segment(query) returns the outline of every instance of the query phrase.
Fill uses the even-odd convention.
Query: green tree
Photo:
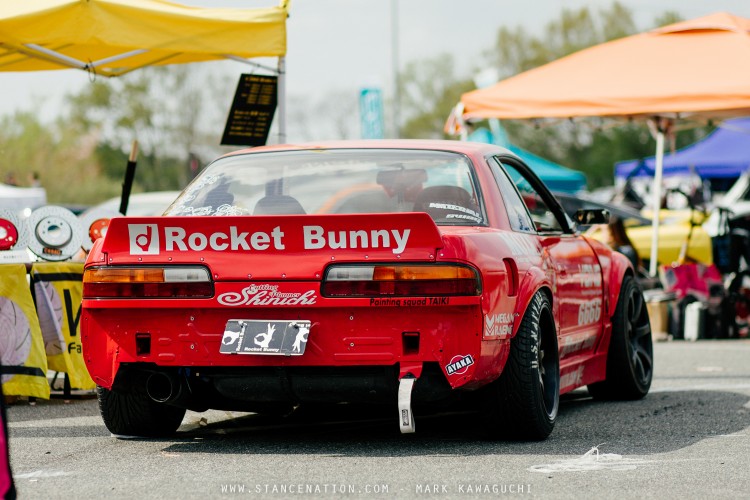
[[[92,136],[81,135],[78,130],[63,120],[45,124],[39,120],[39,110],[28,110],[0,117],[0,155],[3,159],[0,171],[13,171],[23,184],[33,171],[39,174],[42,185],[46,190],[48,202],[52,204],[92,204],[116,193],[118,188],[117,184],[100,176],[100,167],[92,153],[95,145]]]
[[[469,80],[460,80],[455,77],[454,61],[451,55],[445,54],[432,59],[409,63],[399,78],[402,111],[405,120],[401,127],[400,136],[407,138],[443,138],[443,124],[451,109],[460,98],[461,94],[473,89],[473,83]]]
[[[512,143],[551,160],[587,174],[589,189],[613,183],[614,165],[617,161],[650,156],[654,153],[655,143],[646,125],[641,123],[626,124],[596,119],[576,119],[574,123],[560,122],[540,128],[540,121],[503,121]],[[617,1],[595,13],[586,7],[576,10],[563,9],[559,19],[549,23],[540,37],[529,36],[522,28],[503,28],[499,30],[495,47],[485,55],[487,62],[498,70],[501,75],[508,77],[552,61],[591,46],[637,33],[632,12]],[[680,132],[675,139],[675,147],[689,144],[706,134],[707,128]],[[679,21],[679,15],[667,11],[655,21],[654,27]]]
[[[208,107],[228,109],[230,99],[221,105],[217,102],[220,96],[234,94],[227,79],[218,80],[206,75],[196,64],[146,68],[117,79],[96,80],[81,92],[67,96],[70,111],[67,120],[71,125],[84,133],[97,136],[97,143],[94,153],[101,166],[101,173],[109,179],[121,183],[124,177],[128,156],[134,141],[138,142],[139,153],[133,191],[182,189],[193,176],[188,167],[190,156],[200,153],[208,157],[220,154],[218,129],[222,128],[217,115],[204,119]]]

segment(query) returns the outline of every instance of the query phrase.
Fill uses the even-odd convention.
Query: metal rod
[[[652,210],[653,214],[652,225],[652,240],[649,267],[649,276],[656,277],[658,268],[657,266],[659,234],[661,199],[661,193],[663,169],[664,146],[665,134],[664,128],[657,117],[656,122],[656,128],[657,132],[656,139],[656,146],[655,169],[654,182],[652,188]]]

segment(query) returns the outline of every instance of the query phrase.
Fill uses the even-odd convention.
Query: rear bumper
[[[192,377],[197,373],[209,379],[194,379],[212,390],[201,395],[208,400],[257,401],[335,401],[392,399],[402,374],[399,367],[424,366],[415,389],[415,399],[440,399],[428,386],[453,389],[458,388],[474,389],[498,377],[507,358],[509,339],[483,339],[483,318],[479,297],[462,298],[460,302],[430,306],[430,300],[416,299],[418,305],[362,305],[358,304],[342,305],[345,301],[321,300],[322,306],[302,307],[221,308],[206,304],[202,307],[161,308],[152,301],[148,308],[87,306],[84,299],[81,327],[84,356],[91,376],[98,385],[108,388],[125,380],[120,372],[125,366],[165,371]],[[308,320],[312,324],[304,355],[296,356],[219,353],[226,322],[235,318],[251,318],[257,320]],[[422,377],[441,378],[440,384],[421,382]]]
[[[222,367],[166,368],[147,363],[129,363],[121,365],[112,388],[119,391],[146,389],[149,394],[163,402],[197,411],[216,409],[263,412],[272,411],[284,411],[300,404],[316,403],[393,404],[397,401],[399,365],[343,367],[248,367],[244,368]],[[423,406],[438,407],[450,404],[460,397],[450,386],[437,363],[424,364],[421,375],[414,384],[411,400],[416,407]],[[163,382],[169,379],[173,385],[169,391],[164,390]],[[154,389],[159,383],[159,395]]]

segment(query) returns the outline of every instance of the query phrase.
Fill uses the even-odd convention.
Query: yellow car
[[[712,264],[712,253],[711,238],[701,225],[708,218],[701,211],[683,210],[660,210],[660,217],[658,251],[657,255],[659,264],[668,265],[680,261],[681,251],[687,250],[682,262],[693,261],[705,264]],[[643,264],[647,269],[651,256],[652,231],[651,211],[641,212],[626,206],[590,200],[569,194],[555,193],[569,217],[574,218],[575,212],[580,209],[606,209],[613,216],[619,217],[623,222],[627,233]],[[591,236],[601,241],[606,241],[606,231],[590,231]],[[691,215],[694,225],[691,232]]]
[[[686,210],[661,210],[659,216],[660,221],[658,233],[658,249],[657,256],[659,264],[666,265],[678,262],[696,262],[709,265],[713,262],[711,238],[701,225],[707,220],[707,215],[699,211]],[[626,227],[628,235],[642,261],[646,262],[650,260],[653,229],[650,224],[646,226],[641,225]],[[651,211],[644,211],[643,215],[651,218]],[[691,232],[691,217],[693,226]]]

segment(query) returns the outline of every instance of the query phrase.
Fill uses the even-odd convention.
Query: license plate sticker
[[[252,320],[232,319],[227,322],[220,348],[220,353],[229,354],[283,355],[288,356],[302,355],[305,350],[311,325],[310,321],[305,320],[285,321],[263,320]]]

